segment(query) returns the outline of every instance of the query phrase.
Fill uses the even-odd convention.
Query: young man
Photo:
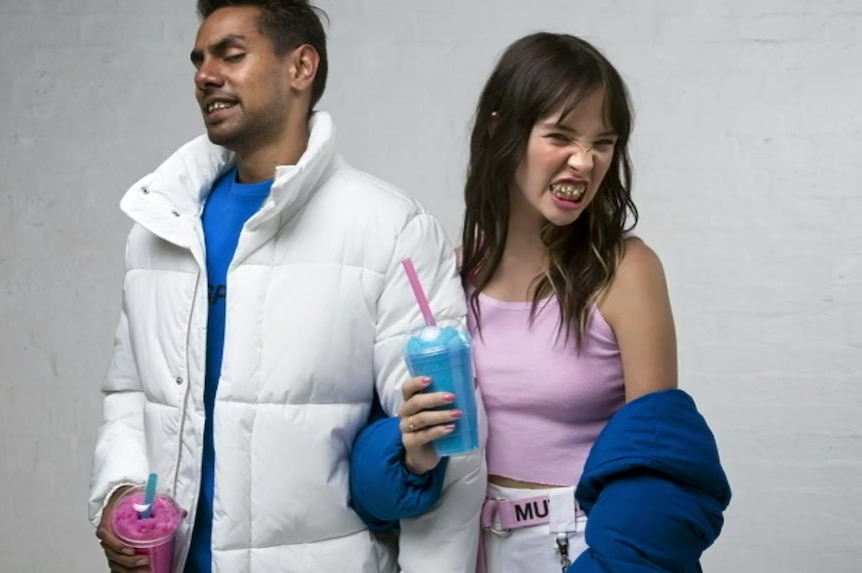
[[[148,571],[147,558],[136,555],[111,532],[110,517],[117,496],[155,471],[162,486],[188,513],[175,545],[175,570],[190,572],[338,572],[373,573],[395,571],[395,558],[350,508],[348,481],[350,448],[356,433],[366,424],[376,393],[385,412],[394,416],[402,400],[400,385],[408,376],[401,355],[406,333],[421,320],[400,261],[412,257],[436,313],[463,320],[466,311],[452,250],[439,223],[413,201],[385,183],[348,167],[335,151],[335,130],[328,114],[312,111],[325,87],[327,62],[324,31],[316,9],[304,0],[200,0],[198,8],[202,21],[191,57],[196,70],[194,84],[208,134],[189,142],[127,192],[120,206],[135,222],[127,243],[123,306],[111,365],[104,384],[104,418],[96,445],[89,511],[112,571]],[[441,505],[423,517],[401,522],[399,562],[405,572],[473,571],[478,537],[477,515],[485,493],[482,452],[449,463]]]

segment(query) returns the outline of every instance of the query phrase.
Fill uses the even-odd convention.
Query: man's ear
[[[303,92],[309,90],[314,82],[320,61],[320,57],[318,53],[311,45],[303,44],[293,50],[290,54],[289,80],[291,88],[297,91]]]

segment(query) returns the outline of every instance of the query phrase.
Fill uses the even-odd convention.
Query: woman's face
[[[604,104],[604,91],[600,88],[592,91],[565,117],[560,117],[562,110],[558,110],[537,122],[530,133],[524,158],[517,168],[510,197],[512,215],[519,218],[528,218],[534,215],[539,228],[547,221],[557,226],[570,225],[579,217],[594,198],[613,160],[618,135],[605,123]]]

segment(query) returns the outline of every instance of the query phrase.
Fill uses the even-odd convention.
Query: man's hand
[[[454,395],[446,393],[421,393],[431,383],[429,378],[411,378],[402,387],[404,402],[398,413],[400,420],[399,426],[405,451],[405,465],[410,472],[421,475],[435,468],[440,460],[433,446],[433,441],[449,434],[455,429],[454,422],[461,417],[461,412],[456,410],[430,410],[433,408],[451,404],[455,399]]]
[[[125,544],[115,536],[111,526],[111,519],[114,508],[120,496],[132,486],[118,488],[104,508],[101,521],[96,531],[96,535],[99,540],[107,558],[110,572],[115,573],[150,573],[149,558],[144,555],[135,555],[135,549]]]

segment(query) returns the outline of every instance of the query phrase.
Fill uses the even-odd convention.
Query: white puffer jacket
[[[347,166],[334,152],[334,128],[328,115],[320,111],[312,116],[309,146],[297,165],[277,168],[271,195],[243,229],[229,272],[223,366],[214,409],[215,479],[212,570],[217,573],[377,573],[397,570],[391,550],[367,530],[348,504],[348,456],[354,437],[367,420],[375,386],[386,411],[393,416],[402,400],[399,385],[409,377],[401,355],[406,333],[422,322],[400,262],[411,256],[438,315],[463,319],[466,310],[451,247],[439,222],[393,187]],[[232,154],[201,137],[187,144],[127,192],[120,206],[135,222],[127,243],[123,310],[118,327],[112,361],[104,385],[104,419],[98,435],[90,494],[90,519],[97,525],[106,499],[121,484],[144,482],[149,471],[158,472],[162,485],[189,513],[177,539],[176,568],[180,571],[187,555],[200,485],[204,419],[203,397],[208,300],[201,211],[212,183],[232,164]],[[474,571],[478,534],[478,513],[486,491],[483,453],[451,460],[442,504],[430,514],[401,523],[399,563],[405,572],[452,573]]]

